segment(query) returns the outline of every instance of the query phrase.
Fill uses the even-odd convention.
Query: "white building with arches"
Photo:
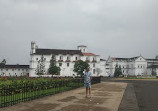
[[[108,76],[108,75],[105,70],[106,68],[106,61],[102,59],[100,59],[100,56],[93,53],[88,52],[87,47],[88,46],[82,45],[78,46],[77,49],[78,50],[73,50],[55,49],[46,49],[38,48],[38,47],[35,42],[31,42],[31,51],[30,56],[31,60],[30,61],[30,67],[29,76],[33,77],[36,76],[37,76],[36,71],[38,64],[38,62],[41,58],[43,55],[45,62],[44,60],[45,71],[45,75],[49,75],[48,71],[50,64],[50,62],[52,55],[55,55],[56,61],[57,62],[56,65],[60,67],[61,71],[60,72],[60,76],[67,77],[73,76],[75,75],[76,77],[76,73],[73,71],[75,62],[79,60],[81,60],[85,61],[90,65],[90,69],[92,73],[92,76]]]
[[[142,56],[136,56],[138,57],[126,58],[121,58],[113,57],[109,57],[107,61],[107,65],[109,65],[110,76],[111,74],[113,77],[115,70],[116,63],[119,67],[120,65],[122,70],[123,75],[128,76],[137,76],[141,75],[139,76],[146,75],[152,75],[152,71],[154,66],[154,70],[158,75],[158,59],[147,59]]]

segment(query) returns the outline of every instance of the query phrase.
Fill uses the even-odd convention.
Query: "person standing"
[[[87,68],[84,76],[84,80],[86,91],[86,98],[88,97],[88,93],[89,91],[89,96],[91,99],[91,82],[92,76],[90,70],[90,68]]]

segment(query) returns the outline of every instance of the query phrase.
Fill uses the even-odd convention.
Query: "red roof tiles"
[[[81,53],[85,56],[98,56],[96,54],[90,53]]]

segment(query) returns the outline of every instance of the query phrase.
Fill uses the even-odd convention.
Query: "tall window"
[[[95,69],[93,69],[93,74],[95,74]]]
[[[97,61],[95,56],[94,58],[93,56],[93,61]]]
[[[69,56],[68,58],[67,56],[67,60],[70,60]]]
[[[60,56],[60,60],[62,60],[62,56]]]
[[[69,63],[67,63],[67,67],[69,67]]]
[[[38,60],[38,58],[35,59]]]
[[[77,56],[76,58],[76,62],[78,60]]]
[[[59,66],[62,66],[62,63],[59,63]]]
[[[93,67],[95,67],[95,64],[93,64]]]

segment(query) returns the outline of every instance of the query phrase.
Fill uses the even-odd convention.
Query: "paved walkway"
[[[101,82],[103,83],[96,84],[92,86],[92,98],[88,99],[89,98],[85,98],[85,88],[80,88],[73,90],[50,96],[45,97],[40,99],[38,99],[28,102],[22,103],[12,106],[2,109],[0,109],[0,111],[118,111],[118,108],[122,99],[123,95],[127,85],[126,83],[107,82]]]

